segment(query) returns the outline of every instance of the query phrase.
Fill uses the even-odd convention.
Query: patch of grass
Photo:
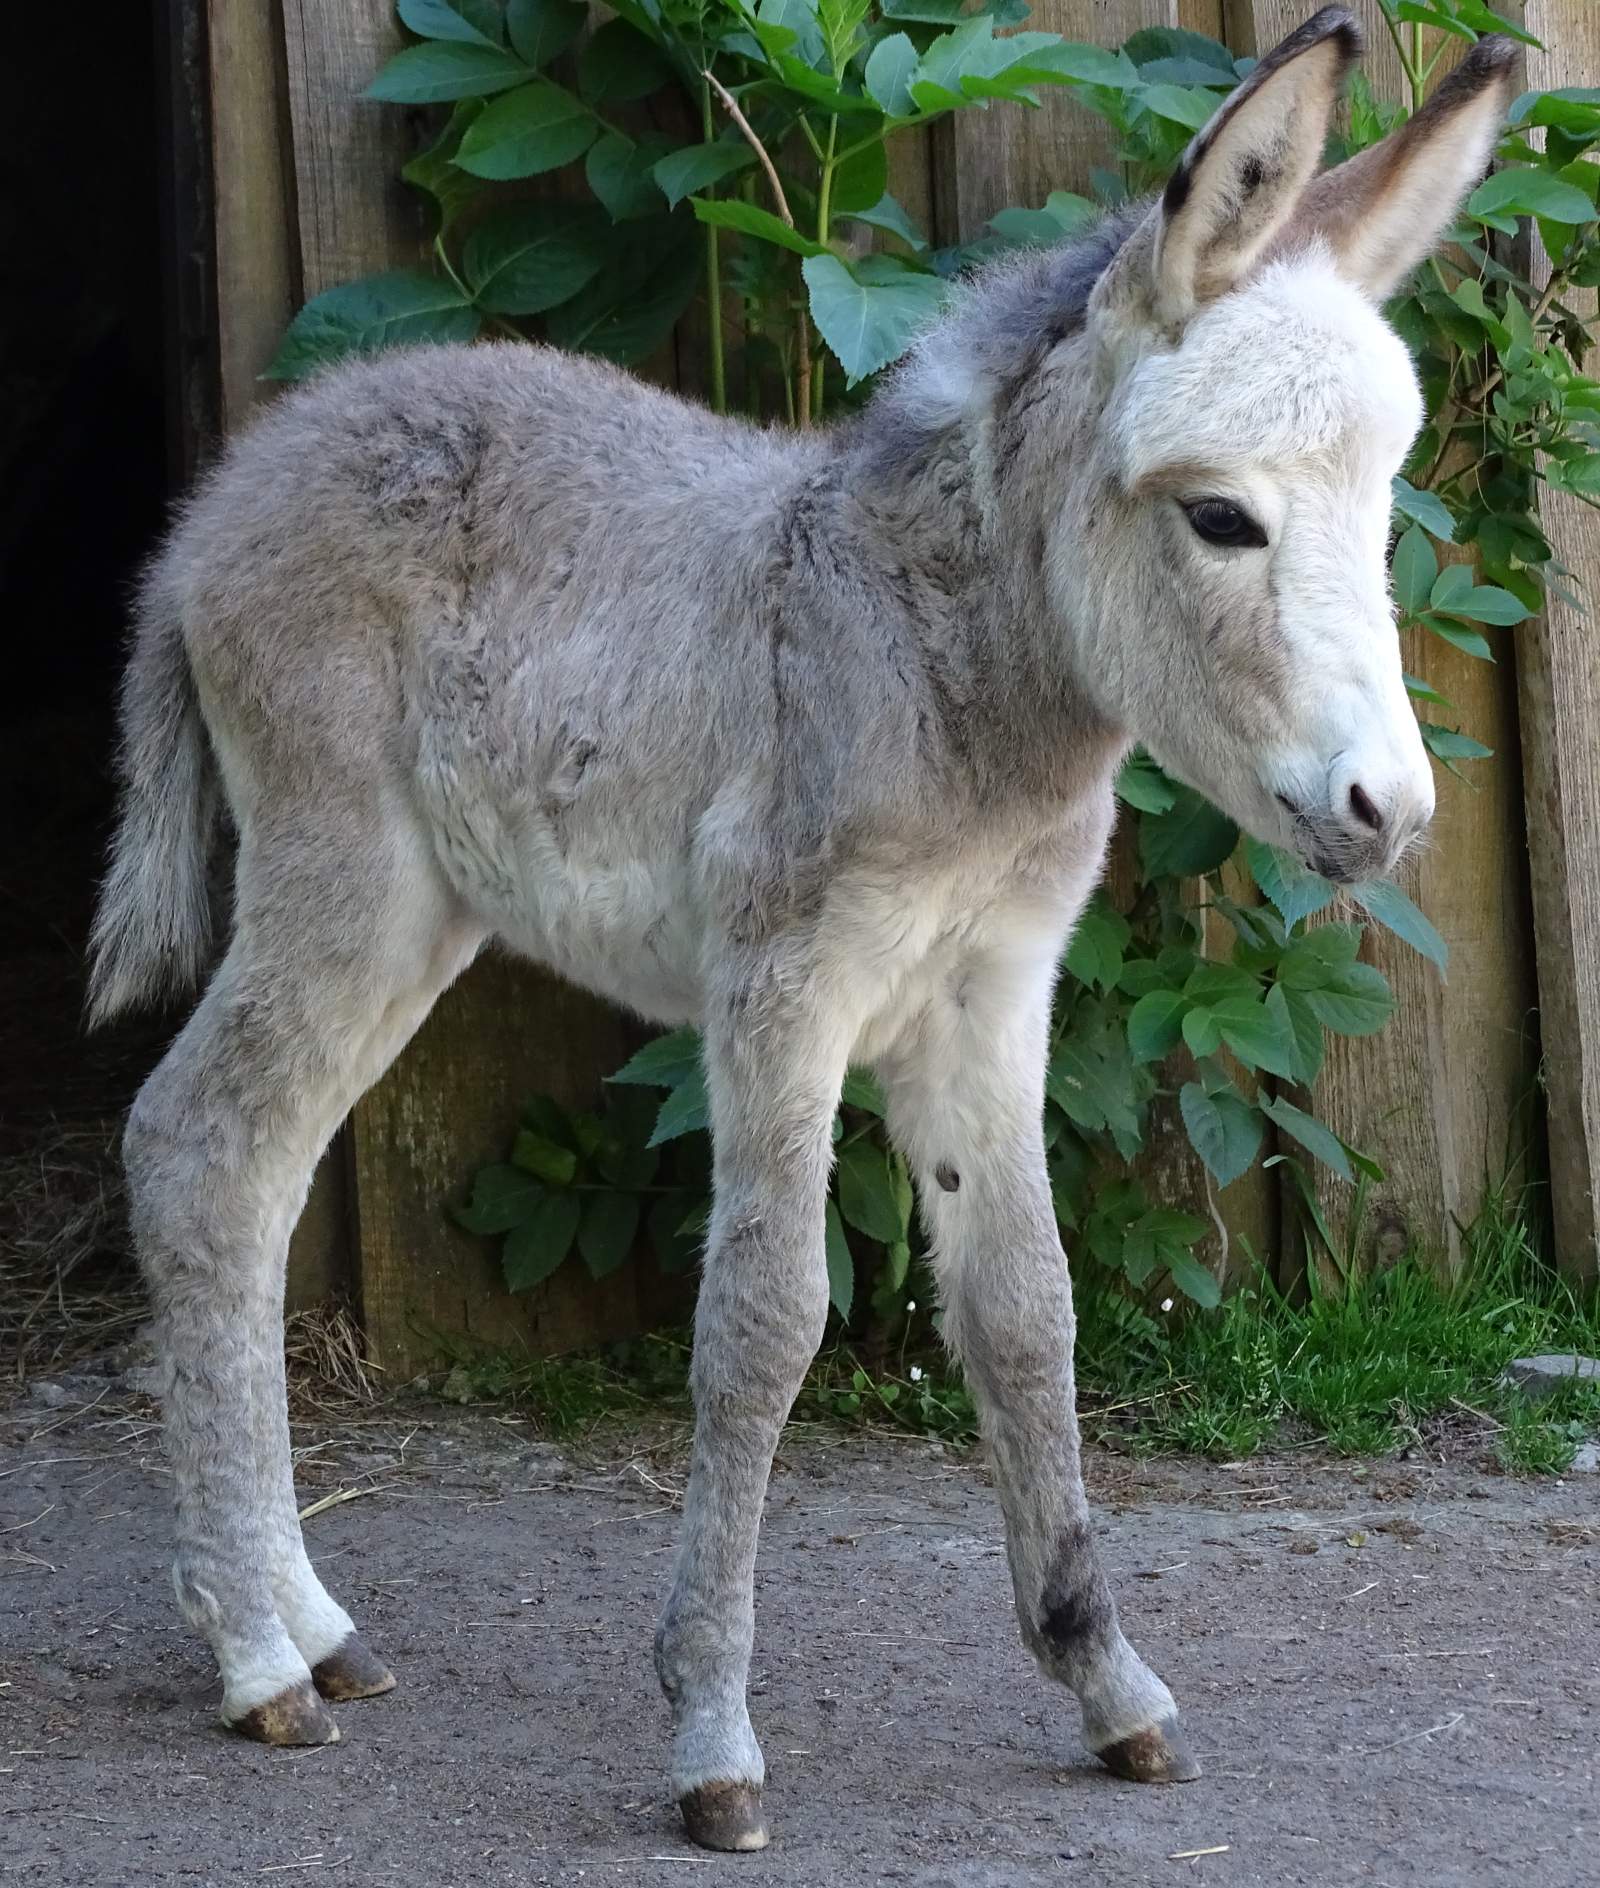
[[[1237,1461],[1270,1444],[1314,1440],[1344,1455],[1378,1455],[1416,1438],[1419,1424],[1461,1413],[1480,1415],[1506,1469],[1523,1473],[1563,1473],[1583,1440],[1600,1432],[1600,1388],[1573,1385],[1536,1404],[1498,1381],[1514,1357],[1552,1351],[1600,1354],[1600,1296],[1580,1297],[1542,1260],[1517,1213],[1496,1197],[1466,1236],[1462,1272],[1446,1283],[1416,1258],[1293,1303],[1266,1278],[1230,1296],[1215,1312],[1168,1316],[1137,1306],[1114,1286],[1080,1278],[1078,1367],[1085,1432],[1145,1451],[1172,1450]],[[689,1335],[671,1331],[583,1355],[537,1360],[493,1358],[459,1362],[444,1383],[444,1395],[464,1401],[506,1397],[536,1414],[553,1438],[572,1439],[650,1414],[688,1420]],[[819,1356],[796,1405],[795,1418],[916,1433],[962,1448],[977,1437],[974,1401],[923,1321],[890,1360],[869,1367],[847,1341],[837,1342]]]

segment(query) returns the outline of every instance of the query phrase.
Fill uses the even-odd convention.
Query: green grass
[[[1315,1442],[1347,1455],[1381,1455],[1417,1438],[1421,1424],[1476,1411],[1507,1470],[1561,1474],[1586,1436],[1600,1435],[1600,1389],[1574,1387],[1535,1405],[1497,1382],[1510,1359],[1549,1350],[1600,1355],[1600,1296],[1578,1297],[1542,1260],[1517,1214],[1496,1197],[1466,1236],[1464,1268],[1451,1284],[1411,1258],[1342,1288],[1293,1303],[1266,1281],[1231,1295],[1216,1312],[1164,1315],[1145,1311],[1110,1286],[1080,1279],[1078,1367],[1085,1430],[1128,1447],[1239,1460],[1266,1446]],[[565,1440],[652,1412],[687,1417],[688,1338],[670,1332],[612,1347],[602,1354],[518,1362],[495,1358],[456,1365],[444,1391],[463,1400],[507,1396],[535,1410],[551,1434]],[[870,1368],[853,1346],[840,1340],[818,1358],[796,1407],[796,1418],[902,1430],[964,1446],[976,1437],[975,1412],[967,1390],[936,1349],[908,1348]]]

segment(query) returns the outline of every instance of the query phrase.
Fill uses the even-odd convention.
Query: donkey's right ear
[[[1321,162],[1331,120],[1350,69],[1364,48],[1360,26],[1346,7],[1328,5],[1262,59],[1188,147],[1166,186],[1154,232],[1151,311],[1158,326],[1179,329],[1196,309],[1236,288],[1290,219]]]

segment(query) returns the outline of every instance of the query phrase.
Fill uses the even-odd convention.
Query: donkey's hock
[[[1511,83],[1512,47],[1487,39],[1407,126],[1327,179],[1314,174],[1358,33],[1347,11],[1326,8],[1259,65],[1193,142],[1160,202],[1116,215],[1081,242],[979,274],[860,417],[823,436],[781,436],[717,418],[596,362],[520,345],[399,352],[339,369],[270,411],[196,494],[148,577],[123,702],[125,799],[96,930],[95,1016],[187,986],[208,959],[207,846],[224,809],[239,845],[230,941],[191,1019],[134,1104],[126,1139],[135,1241],[155,1306],[178,1515],[177,1597],[222,1667],[224,1720],[267,1742],[332,1741],[330,1701],[378,1693],[392,1681],[309,1566],[297,1521],[285,1412],[280,1311],[285,1248],[321,1148],[452,980],[491,939],[664,1023],[702,1026],[712,1101],[716,1183],[692,1366],[697,1423],[680,1552],[655,1649],[675,1728],[671,1782],[693,1837],[716,1848],[761,1846],[763,1759],[745,1707],[757,1531],[773,1449],[825,1322],[824,1214],[833,1112],[848,1061],[875,1066],[915,1178],[952,1343],[975,1391],[1000,1493],[1023,1640],[1081,1703],[1086,1745],[1119,1775],[1157,1782],[1195,1776],[1168,1689],[1128,1645],[1099,1565],[1080,1474],[1070,1289],[1047,1182],[1040,1117],[1051,989],[1065,941],[1103,863],[1118,763],[1136,740],[1254,833],[1339,879],[1388,869],[1430,816],[1432,784],[1403,684],[1385,569],[1390,490],[1421,411],[1410,362],[1378,306],[1436,239],[1489,158]]]

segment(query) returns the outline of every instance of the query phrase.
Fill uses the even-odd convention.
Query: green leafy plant
[[[403,172],[433,206],[432,266],[335,287],[297,315],[271,372],[291,379],[343,354],[409,341],[509,331],[635,363],[651,355],[699,293],[707,398],[720,409],[740,368],[746,410],[806,425],[898,358],[965,268],[1010,246],[1060,242],[1107,206],[1153,187],[1250,64],[1201,34],[1166,28],[1137,33],[1114,52],[1025,29],[1022,0],[623,0],[595,31],[576,0],[400,0],[399,18],[415,37],[369,88],[374,99],[442,107],[438,136]],[[1205,801],[1135,754],[1117,781],[1138,862],[1125,908],[1093,900],[1068,951],[1054,1018],[1045,1125],[1057,1214],[1082,1251],[1146,1305],[1174,1292],[1211,1306],[1219,1286],[1199,1254],[1214,1218],[1151,1202],[1128,1170],[1148,1140],[1157,1103],[1172,1102],[1215,1192],[1267,1159],[1288,1178],[1310,1240],[1346,1264],[1352,1245],[1328,1222],[1313,1172],[1326,1168],[1360,1195],[1382,1170],[1316,1118],[1312,1100],[1328,1037],[1380,1031],[1395,1007],[1387,982],[1360,954],[1367,923],[1384,925],[1445,973],[1445,943],[1395,885],[1360,886],[1334,923],[1335,888],[1287,855],[1249,840]],[[1494,659],[1494,641],[1567,580],[1538,524],[1541,483],[1600,505],[1600,385],[1582,372],[1594,322],[1571,298],[1600,283],[1600,92],[1563,90],[1519,98],[1493,175],[1469,198],[1449,246],[1390,308],[1419,365],[1429,419],[1395,492],[1394,586],[1403,626],[1471,658]],[[503,1238],[507,1281],[527,1289],[574,1253],[602,1277],[645,1227],[663,1264],[685,1264],[704,1227],[709,1170],[704,1082],[693,1038],[682,1032],[651,1045],[612,1078],[606,1111],[591,1116],[532,1103],[507,1163],[479,1173],[461,1223]],[[1005,209],[963,244],[937,249],[887,191],[889,145],[953,112],[1036,107],[1046,86],[1067,91],[1112,128],[1116,161],[1090,177],[1095,200],[1057,191],[1043,205]],[[910,1184],[869,1080],[851,1077],[836,1126],[839,1156],[828,1220],[829,1283],[841,1317],[891,1333],[923,1290]],[[1493,30],[1531,38],[1480,0],[1378,0],[1404,70],[1404,96],[1382,100],[1358,77],[1335,160],[1373,143],[1425,100],[1451,47]],[[1408,676],[1429,747],[1452,772],[1490,756],[1435,685]],[[1222,956],[1204,950],[1208,912],[1232,940]],[[527,179],[559,175],[561,196],[530,198]]]

